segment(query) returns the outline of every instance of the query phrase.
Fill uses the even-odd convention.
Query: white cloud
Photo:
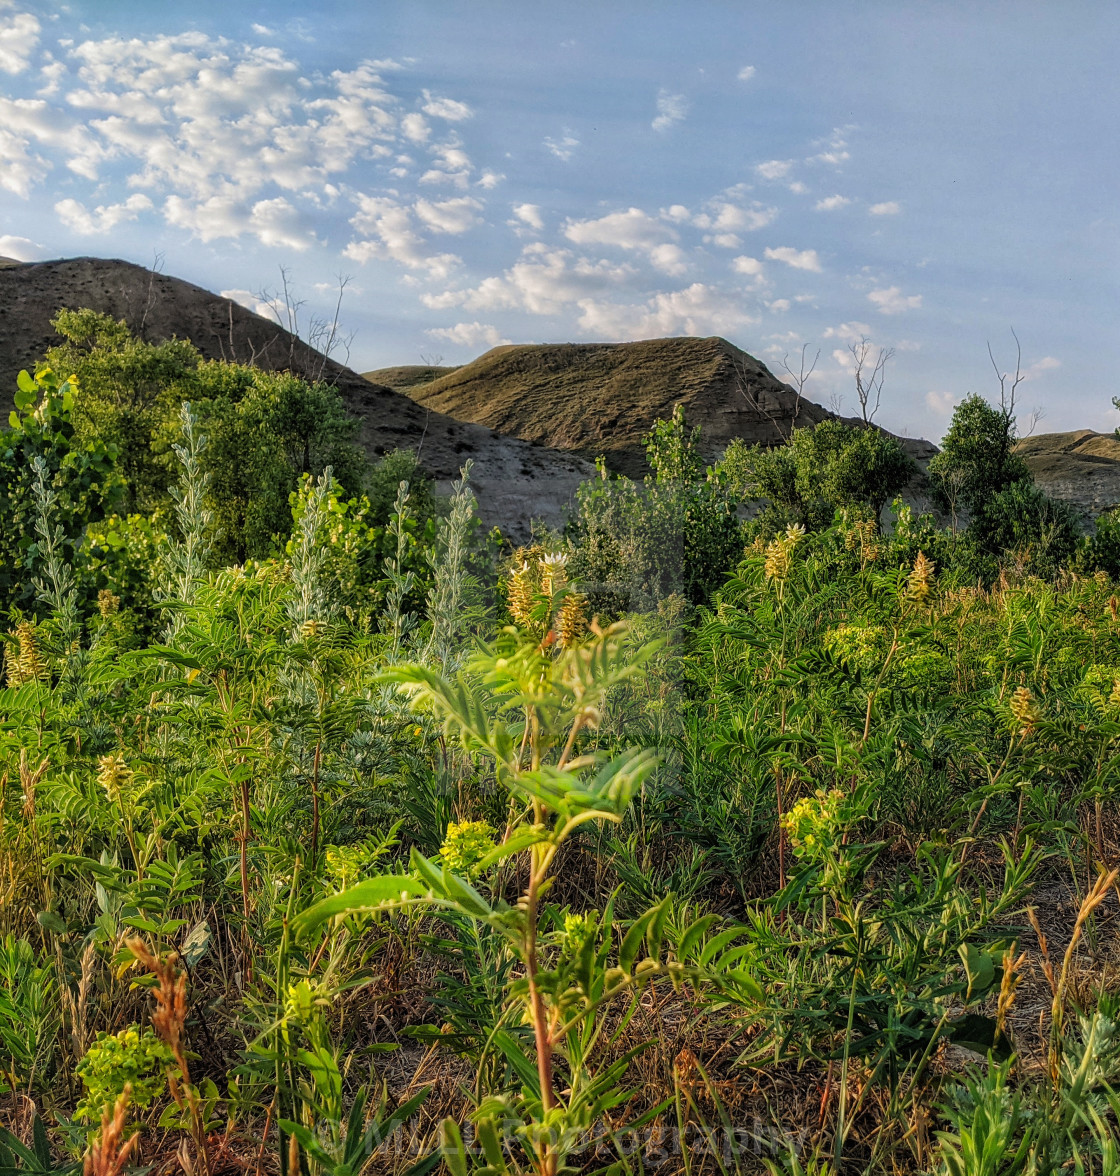
[[[757,71],[753,65],[745,65],[737,72],[737,79],[744,82],[748,81],[754,77]]]
[[[822,163],[838,166],[850,159],[846,134],[852,127],[835,128],[831,135],[814,143],[813,147],[824,148],[820,152],[808,158],[806,162],[815,163]]]
[[[873,328],[868,324],[857,320],[842,323],[835,327],[827,327],[821,336],[825,339],[837,338],[849,342],[859,342],[862,337],[870,337]]]
[[[425,89],[423,93],[426,102],[421,108],[425,114],[448,121],[459,122],[473,117],[473,110],[464,102],[448,98],[433,97],[430,91]]]
[[[629,305],[587,299],[580,302],[580,326],[588,335],[610,339],[641,339],[683,334],[690,335],[730,334],[759,320],[744,310],[738,297],[728,295],[704,283],[695,283],[682,290],[657,293],[644,303]]]
[[[501,275],[487,278],[474,288],[421,295],[422,303],[432,309],[447,309],[458,305],[470,310],[515,309],[538,315],[553,315],[584,299],[593,299],[631,279],[635,271],[629,266],[616,266],[604,260],[594,261],[574,255],[570,250],[553,248],[539,242],[525,247],[519,260]]]
[[[832,211],[842,208],[851,203],[850,199],[841,195],[835,195],[817,201],[815,208],[818,211]]]
[[[418,218],[428,226],[431,231],[444,234],[462,234],[478,223],[478,213],[484,208],[480,201],[472,197],[459,197],[440,202],[430,202],[425,199],[418,199],[413,208]]]
[[[358,193],[355,198],[358,209],[350,222],[359,235],[347,245],[344,251],[345,256],[362,263],[372,259],[392,260],[408,269],[423,271],[433,278],[445,278],[460,261],[456,255],[432,250],[413,224],[413,209],[391,197],[381,197]],[[439,205],[423,203],[431,210],[439,209]]]
[[[959,399],[958,394],[950,391],[938,390],[931,390],[925,394],[925,405],[939,416],[946,417],[952,413]]]
[[[691,219],[691,214],[686,206],[679,204],[673,204],[668,209],[662,210],[661,215],[666,219],[678,223],[686,222]]]
[[[817,252],[811,249],[799,251],[789,246],[773,248],[767,248],[763,255],[768,259],[780,261],[796,269],[817,272],[821,272],[821,266]]]
[[[753,257],[744,255],[735,258],[732,262],[732,268],[735,272],[749,276],[758,276],[762,274],[764,270],[764,266],[761,261]]]
[[[32,54],[37,46],[41,29],[39,21],[33,14],[26,12],[17,12],[10,15],[0,14],[0,71],[15,75],[27,68]]]
[[[480,177],[476,182],[476,186],[488,190],[493,189],[506,178],[505,173],[498,173],[486,168]]]
[[[678,276],[686,272],[688,267],[683,250],[677,244],[667,243],[653,247],[650,251],[649,256],[651,264],[658,270],[672,276]]]
[[[771,312],[778,313],[788,311],[792,305],[789,300],[784,298],[772,301],[766,304],[768,308]]]
[[[1049,371],[1056,370],[1062,366],[1061,361],[1054,356],[1046,356],[1029,365],[1022,373],[1024,380],[1028,381],[1039,378]]]
[[[416,112],[412,112],[403,116],[401,120],[401,131],[409,141],[419,144],[427,142],[431,133],[431,129],[423,114]]]
[[[544,224],[539,206],[531,203],[524,203],[513,206],[514,216],[520,221],[539,231],[544,229]]]
[[[41,249],[29,239],[24,237],[9,235],[0,235],[0,257],[22,262],[36,261],[41,255]]]
[[[483,344],[492,347],[509,344],[511,341],[503,336],[495,326],[475,321],[470,323],[460,322],[450,327],[429,329],[425,332],[431,337],[448,342],[458,346],[475,348]]]
[[[877,216],[896,215],[900,213],[901,207],[897,201],[887,201],[871,205],[868,210],[869,214]]]
[[[612,213],[596,219],[580,221],[568,220],[564,228],[564,235],[574,243],[582,245],[608,245],[630,250],[648,250],[654,246],[676,238],[676,233],[661,221],[649,215],[637,207],[631,207],[625,211]]]
[[[104,206],[98,206],[91,212],[77,200],[70,198],[57,202],[54,206],[55,211],[66,226],[83,235],[104,234],[123,221],[135,221],[140,213],[151,210],[153,205],[149,197],[137,192],[123,202]]]
[[[724,199],[717,198],[706,205],[708,211],[694,217],[693,224],[697,227],[714,231],[718,233],[732,233],[742,231],[756,231],[767,226],[775,220],[778,215],[778,208],[765,206],[755,200],[749,207]]]
[[[688,102],[684,95],[673,94],[663,88],[659,93],[656,103],[657,115],[650,124],[653,130],[660,132],[667,130],[675,124],[684,120],[688,112]]]
[[[892,286],[887,288],[874,289],[867,296],[868,300],[874,304],[881,314],[894,315],[914,309],[920,309],[922,305],[922,295],[904,296],[898,286]]]
[[[565,162],[570,160],[576,148],[580,147],[580,140],[565,128],[560,139],[546,137],[543,142],[545,147],[555,156]]]
[[[173,195],[164,202],[163,213],[168,223],[189,231],[205,242],[225,238],[237,238],[244,234],[254,234],[263,245],[303,251],[316,242],[316,236],[305,226],[301,212],[282,196],[258,201],[247,207],[235,198],[215,196],[199,203]]]
[[[257,314],[267,318],[274,318],[276,314],[276,307],[273,302],[247,290],[239,288],[220,291],[220,296],[230,300]]]
[[[771,160],[756,165],[754,169],[755,173],[765,180],[774,181],[787,177],[793,166],[793,160]]]

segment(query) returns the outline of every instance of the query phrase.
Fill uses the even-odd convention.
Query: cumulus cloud
[[[1040,378],[1047,372],[1058,369],[1062,366],[1061,361],[1054,356],[1044,356],[1027,367],[1022,373],[1023,379],[1027,381]]]
[[[484,208],[480,201],[472,197],[460,197],[438,202],[430,202],[424,198],[415,201],[414,210],[418,218],[433,232],[455,235],[466,232],[478,222],[478,213]]]
[[[756,74],[756,67],[752,65],[745,65],[737,72],[737,80],[745,82],[751,80]]]
[[[580,145],[580,140],[565,128],[560,138],[555,139],[547,136],[543,142],[545,147],[555,156],[565,162],[569,161],[576,150]]]
[[[688,112],[688,102],[684,95],[672,93],[662,88],[659,93],[656,102],[657,116],[651,121],[651,126],[655,131],[662,132],[667,130],[677,123],[684,120]]]
[[[757,276],[762,274],[764,270],[764,264],[759,260],[751,256],[743,255],[732,260],[732,268],[735,272],[749,276]]]
[[[646,250],[663,242],[676,239],[677,234],[665,224],[635,206],[624,211],[611,213],[599,218],[588,220],[567,220],[563,234],[576,245],[608,245],[630,250]]]
[[[594,261],[576,255],[569,250],[536,243],[525,247],[519,260],[501,275],[485,278],[477,287],[421,295],[421,301],[431,309],[446,309],[457,306],[476,311],[511,309],[538,315],[558,314],[572,304],[601,295],[631,279],[635,273],[631,266],[613,265],[605,260]]]
[[[737,233],[756,231],[771,224],[778,215],[778,208],[764,205],[756,201],[746,205],[721,197],[708,202],[706,206],[707,211],[694,217],[692,223],[699,228],[711,231],[711,235],[703,239],[708,242],[727,248],[737,248],[740,243]]]
[[[476,348],[481,345],[492,347],[508,344],[512,341],[502,336],[500,332],[495,326],[475,321],[473,322],[459,322],[450,327],[430,329],[426,331],[429,336],[458,346]]]
[[[590,335],[621,340],[658,337],[672,335],[693,335],[730,334],[759,320],[744,310],[738,297],[726,294],[709,285],[697,282],[682,290],[656,293],[644,303],[624,304],[588,299],[580,302],[579,326]]]
[[[10,235],[0,235],[0,257],[21,262],[27,262],[37,260],[41,255],[41,250],[35,243],[25,237]]]
[[[838,338],[847,342],[859,342],[861,338],[869,337],[873,331],[869,324],[856,320],[842,323],[837,326],[826,328],[822,335],[824,339]]]
[[[767,248],[763,255],[768,259],[780,261],[795,269],[817,272],[821,272],[821,267],[818,255],[815,250],[809,249],[800,251],[788,246],[773,248]]]
[[[431,128],[423,114],[416,112],[411,112],[401,117],[401,130],[406,139],[417,144],[423,144],[430,138]]]
[[[39,21],[33,14],[26,12],[18,12],[6,14],[0,11],[0,71],[15,75],[25,70],[38,43],[41,29]]]
[[[776,181],[787,177],[793,166],[793,160],[771,160],[756,165],[754,169],[756,174],[762,179],[770,181]]]
[[[823,149],[808,158],[806,162],[827,164],[838,166],[850,159],[846,135],[851,128],[846,127],[834,129],[830,136],[815,142],[812,146]]]
[[[124,202],[98,206],[90,212],[80,201],[70,198],[57,202],[54,206],[55,211],[66,226],[83,235],[104,234],[123,221],[135,221],[141,212],[152,210],[152,201],[145,194],[135,193]]]
[[[544,224],[539,206],[531,203],[521,203],[513,206],[513,214],[517,220],[539,231],[544,229]]]
[[[270,318],[275,317],[276,309],[274,302],[250,291],[240,288],[220,290],[221,297],[228,299],[261,316]]]
[[[816,202],[815,207],[816,211],[832,211],[842,208],[851,203],[850,199],[841,195],[834,195],[823,199]]]
[[[878,216],[897,215],[901,212],[901,205],[896,201],[887,201],[873,204],[869,207],[868,211],[870,215]]]
[[[445,278],[460,261],[455,254],[434,250],[414,223],[414,208],[393,198],[357,193],[355,199],[357,211],[350,221],[358,235],[344,249],[345,256],[362,263],[372,259],[391,260],[411,270],[422,271],[434,278]],[[448,223],[457,223],[455,214],[440,211],[442,205],[419,201],[435,220],[445,217]],[[474,215],[468,208],[465,214]],[[443,204],[456,204],[455,200]]]
[[[443,97],[434,97],[429,90],[423,90],[425,102],[421,109],[430,116],[453,122],[460,122],[473,117],[473,110],[465,102]]]
[[[958,394],[950,391],[940,390],[930,390],[924,397],[926,406],[939,416],[946,417],[952,413],[959,399]]]
[[[873,289],[867,296],[868,300],[875,305],[880,313],[888,315],[897,315],[913,309],[920,309],[922,305],[922,295],[905,296],[897,285],[885,288]]]

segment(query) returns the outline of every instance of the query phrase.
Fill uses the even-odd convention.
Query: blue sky
[[[0,0],[0,253],[25,260],[91,254],[151,264],[255,306],[286,270],[309,315],[329,316],[338,275],[350,277],[340,316],[358,370],[433,356],[461,363],[499,342],[628,340],[675,334],[722,334],[772,366],[821,353],[807,392],[820,402],[853,411],[850,343],[891,348],[880,423],[937,439],[961,396],[999,392],[986,345],[1004,368],[1014,361],[1013,327],[1023,345],[1022,423],[1040,407],[1039,431],[1116,426],[1111,400],[1120,390],[1118,157],[1120,8],[1104,3],[697,2],[506,2],[132,3],[84,0],[66,5]]]

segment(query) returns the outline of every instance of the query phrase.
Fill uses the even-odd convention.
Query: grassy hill
[[[1021,440],[1016,447],[1024,458],[1036,481],[1048,494],[1074,503],[1095,514],[1120,503],[1120,440],[1113,434],[1102,434],[1087,429],[1069,432],[1042,434]]]
[[[408,391],[418,386],[429,383],[443,376],[458,371],[458,366],[401,365],[362,373],[363,378],[373,383],[387,386],[397,391]]]
[[[721,338],[680,337],[619,344],[548,344],[496,347],[471,363],[427,382],[402,387],[417,403],[460,420],[480,423],[507,435],[592,458],[603,453],[613,469],[633,473],[645,469],[642,439],[656,420],[670,416],[676,403],[683,403],[689,423],[702,426],[704,443],[713,458],[735,436],[770,444],[785,438],[794,419],[798,425],[815,423],[833,415],[820,406],[798,398],[793,389],[776,378],[763,363]]]
[[[134,333],[152,342],[172,337],[189,339],[207,359],[239,361],[268,370],[291,370],[310,377],[320,377],[337,387],[349,411],[360,420],[360,439],[371,458],[399,447],[417,450],[426,469],[445,490],[468,458],[476,462],[472,479],[483,519],[517,540],[528,537],[532,518],[543,519],[553,526],[562,526],[562,512],[579,482],[593,471],[580,457],[500,435],[488,427],[451,418],[323,356],[273,322],[203,287],[120,260],[87,257],[0,266],[0,388],[10,407],[20,369],[33,367],[59,339],[50,324],[58,309],[87,307],[127,321]]]

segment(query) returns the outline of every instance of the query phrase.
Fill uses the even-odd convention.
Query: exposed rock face
[[[778,380],[762,363],[722,338],[679,337],[621,344],[556,344],[496,347],[473,362],[429,382],[404,388],[418,403],[462,420],[484,424],[502,433],[592,458],[602,454],[613,469],[633,475],[646,471],[643,438],[657,419],[669,417],[680,402],[690,425],[701,425],[706,459],[713,460],[735,436],[769,445],[787,438],[792,424],[811,425],[834,415],[797,395],[794,389]]]
[[[248,362],[267,370],[290,370],[322,378],[337,386],[350,412],[361,421],[360,441],[373,458],[398,447],[418,450],[422,463],[445,492],[467,458],[475,461],[472,480],[483,519],[517,541],[527,537],[534,517],[558,527],[576,486],[594,471],[576,454],[556,452],[514,437],[504,437],[482,425],[453,420],[320,355],[273,322],[193,284],[119,260],[82,258],[0,266],[0,382],[10,405],[19,370],[32,367],[58,339],[49,322],[61,308],[89,308],[126,320],[136,334],[153,342],[172,337],[189,339],[206,358]]]
[[[1120,440],[1115,435],[1097,433],[1090,430],[1080,430],[1072,432],[1044,434],[1024,439],[1015,448],[1023,456],[1037,484],[1049,495],[1069,501],[1083,508],[1092,516],[1120,504]]]

